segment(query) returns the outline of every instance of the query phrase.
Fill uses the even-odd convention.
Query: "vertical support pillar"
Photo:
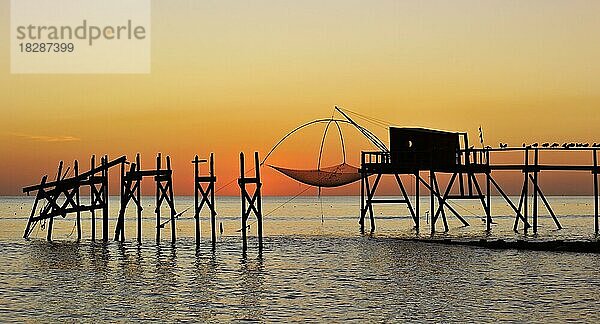
[[[594,193],[594,230],[596,235],[598,235],[599,231],[599,204],[598,199],[599,199],[598,176],[598,170],[597,151],[595,148],[593,151],[593,157],[594,169],[593,173]]]
[[[103,207],[103,221],[102,219],[103,224],[102,229],[103,233],[103,237],[102,239],[104,243],[108,241],[109,230],[108,225],[109,227],[109,218],[108,220],[109,214],[109,208],[108,184],[109,186],[108,177],[108,170],[107,165],[108,161],[108,157],[106,154],[102,159],[102,177],[103,181],[102,185]]]
[[[491,179],[490,158],[490,154],[489,150],[486,150],[486,157],[485,155],[486,163],[486,197],[487,201],[486,206],[486,229],[488,233],[491,231],[492,220],[491,213]]]
[[[141,187],[140,178],[136,178],[136,183],[137,193],[136,191],[137,204],[136,208],[137,214],[137,242],[141,244],[142,238],[142,212],[141,191]],[[140,155],[138,152],[136,155],[136,162],[135,171],[139,174],[141,167],[141,162]]]
[[[161,218],[160,203],[161,202],[160,197],[160,183],[157,178],[156,181],[156,207],[155,211],[156,215],[156,242],[159,243],[160,241]],[[161,155],[159,152],[156,159],[156,168],[157,174],[159,170],[160,172],[161,166]]]
[[[242,240],[242,249],[245,254],[247,247],[247,232],[246,234],[247,229],[246,202],[245,195],[244,197],[245,191],[245,167],[244,165],[245,161],[243,151],[240,154],[240,186],[242,186],[241,191],[242,191],[241,208],[242,217],[241,218]]]
[[[419,180],[420,174],[419,176],[419,171],[416,171],[415,176],[415,227],[417,234],[419,233],[420,221],[420,185]]]
[[[430,214],[431,230],[431,234],[432,236],[435,232],[435,223],[437,219],[436,219],[435,214],[435,210],[434,189],[434,171],[430,169]]]
[[[174,206],[174,199],[172,178],[172,172],[170,156],[166,156],[166,161],[167,169],[169,173],[167,182],[169,198],[170,213],[171,241],[172,245],[176,243],[176,217],[175,219],[176,212]]]
[[[364,233],[364,218],[366,213],[365,210],[365,173],[364,169],[365,165],[365,153],[361,151],[361,167],[360,171],[361,175],[361,188],[360,192],[361,198],[361,203],[360,212],[361,212],[359,221],[360,229],[361,233]]]
[[[125,163],[121,163],[120,168],[120,209],[117,221],[117,225],[116,225],[114,241],[119,241],[123,242],[125,240],[124,235],[124,229],[125,211],[128,201],[130,197],[129,188],[130,187],[125,178],[126,178]]]
[[[47,241],[49,241],[49,243],[52,239],[52,235],[53,223],[54,217],[50,217],[48,224],[47,235]],[[59,182],[61,180],[62,174],[63,165],[63,161],[60,161],[57,173],[56,180],[57,181]]]
[[[81,226],[81,211],[79,210],[80,204],[80,187],[78,183],[77,186],[74,190],[76,190],[75,195],[75,201],[78,208],[76,215],[77,238],[77,242],[81,240],[82,233]],[[79,176],[79,169],[78,162],[76,159],[74,162],[74,176],[77,177]]]
[[[90,204],[92,208],[91,209],[91,236],[92,242],[95,242],[96,234],[96,224],[95,209],[94,207],[96,203],[96,194],[95,196],[96,190],[96,185],[94,181],[91,182],[90,191]],[[90,163],[90,170],[93,170],[95,167],[95,155],[92,155]],[[91,178],[95,177],[95,174],[91,174]]]
[[[262,253],[263,244],[262,208],[261,197],[261,187],[262,185],[260,175],[260,164],[259,155],[256,150],[254,154],[255,163],[255,167],[256,187],[256,201],[254,205],[256,206],[256,215],[257,219],[259,248],[259,253]]]
[[[195,240],[197,247],[200,243],[201,235],[200,213],[199,202],[199,188],[200,184],[198,180],[199,174],[199,164],[200,162],[197,154],[192,162],[194,165],[194,201],[195,211],[194,215],[195,223]]]
[[[211,180],[209,185],[210,195],[210,199],[211,205],[209,206],[211,211],[211,232],[212,248],[214,249],[216,245],[217,236],[216,235],[216,217],[215,194],[215,182],[216,180],[214,168],[214,153],[210,153],[209,168],[210,169],[209,173]]]
[[[537,235],[538,225],[538,189],[537,191],[538,185],[538,174],[539,152],[538,148],[534,148],[534,160],[533,189],[533,204],[532,208],[533,208],[532,214],[533,220],[533,233]]]
[[[528,194],[529,180],[529,150],[527,147],[525,150],[525,165],[524,176],[525,178],[523,192],[523,203],[524,211],[523,215],[525,219],[526,223],[524,225],[524,234],[527,234],[528,228],[526,224],[527,223],[529,222],[528,215],[528,198],[529,192]]]

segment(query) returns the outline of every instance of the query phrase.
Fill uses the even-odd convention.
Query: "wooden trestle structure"
[[[420,231],[420,186],[425,187],[430,197],[430,233],[434,234],[437,230],[436,225],[441,215],[444,232],[448,232],[447,212],[451,213],[465,226],[470,226],[467,221],[449,202],[453,200],[465,200],[470,199],[480,201],[485,213],[486,230],[491,232],[493,221],[491,210],[491,193],[492,187],[505,200],[515,214],[513,230],[517,232],[521,223],[524,234],[530,230],[537,235],[540,202],[545,207],[552,218],[557,229],[562,229],[560,221],[545,196],[539,182],[540,173],[556,171],[573,171],[588,172],[592,175],[594,207],[593,216],[594,232],[597,236],[599,232],[599,215],[598,154],[599,147],[531,147],[494,149],[490,148],[477,149],[469,146],[466,133],[451,133],[461,137],[463,145],[456,149],[434,146],[427,150],[422,147],[413,148],[413,142],[409,141],[408,149],[404,147],[386,152],[361,152],[361,208],[359,224],[364,233],[366,215],[369,214],[371,231],[375,231],[374,204],[406,204],[416,231]],[[591,165],[566,165],[540,164],[540,155],[545,152],[559,152],[569,154],[585,152],[591,154]],[[523,182],[518,202],[513,202],[492,175],[503,170],[523,173]],[[374,197],[383,175],[393,175],[399,188],[401,199],[379,198]],[[491,160],[493,156],[509,152],[522,154],[523,163],[511,164],[496,164]],[[412,202],[402,181],[402,176],[414,177],[415,189],[414,203]],[[447,174],[451,177],[444,188],[438,180],[438,174]],[[448,151],[452,152],[451,163],[444,163],[444,159],[448,160]]]
[[[69,214],[76,213],[77,241],[82,239],[81,212],[91,212],[91,240],[96,241],[96,210],[102,210],[102,242],[109,241],[109,170],[120,165],[120,207],[115,227],[114,241],[125,241],[125,213],[130,202],[135,203],[137,218],[137,242],[142,243],[142,220],[141,183],[144,178],[153,177],[156,187],[155,203],[156,227],[156,241],[160,242],[162,228],[169,224],[172,244],[176,242],[176,220],[182,213],[176,213],[173,189],[173,173],[170,156],[166,156],[164,168],[161,153],[156,156],[156,165],[154,169],[141,170],[140,154],[136,155],[135,162],[128,162],[125,155],[109,162],[108,156],[102,157],[100,165],[96,167],[95,156],[91,156],[90,171],[80,173],[78,160],[73,162],[73,176],[67,177],[70,167],[65,170],[63,160],[59,164],[58,171],[54,180],[49,182],[47,175],[42,178],[40,184],[23,188],[23,192],[29,194],[36,191],[35,200],[23,237],[28,239],[37,224],[43,221],[42,227],[47,220],[47,240],[51,242],[54,217],[60,216],[64,218]],[[194,205],[195,233],[196,245],[200,244],[201,234],[200,217],[203,209],[208,209],[210,215],[212,248],[216,245],[216,229],[215,184],[217,180],[214,165],[214,156],[211,152],[209,159],[201,159],[196,155],[192,163],[194,167],[194,190],[195,194]],[[240,177],[238,181],[240,188],[242,202],[241,207],[242,235],[243,251],[247,250],[247,221],[252,212],[257,218],[259,252],[263,245],[260,164],[258,152],[254,152],[254,177],[246,177],[244,154],[240,153]],[[89,204],[82,203],[80,199],[81,189],[89,187],[90,196]],[[161,208],[165,203],[169,209],[169,217],[165,222],[161,218]],[[208,162],[208,174],[201,174],[200,165]],[[253,185],[253,191],[249,191],[248,185]]]
[[[241,214],[242,248],[244,252],[247,250],[247,230],[249,226],[247,223],[250,214],[253,213],[257,220],[257,229],[259,253],[262,252],[263,242],[262,210],[261,191],[262,186],[260,174],[260,162],[258,152],[254,152],[254,173],[255,173],[254,177],[246,177],[245,164],[245,160],[243,152],[240,155],[240,177],[238,180],[238,184],[240,188],[241,196]],[[252,196],[248,191],[247,185],[254,185]]]

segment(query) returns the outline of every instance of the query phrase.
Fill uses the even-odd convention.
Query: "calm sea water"
[[[143,245],[135,244],[135,217],[133,208],[127,212],[126,243],[91,243],[89,214],[83,214],[83,242],[75,243],[74,215],[55,220],[54,243],[45,242],[45,230],[36,228],[29,242],[21,238],[33,199],[25,197],[2,197],[0,203],[0,322],[38,320],[42,321],[151,320],[175,321],[180,320],[209,321],[250,320],[267,321],[342,321],[489,322],[506,321],[531,322],[600,321],[600,256],[593,254],[480,249],[475,247],[448,246],[402,241],[397,238],[416,236],[405,207],[383,206],[376,209],[377,232],[370,236],[360,236],[357,220],[360,200],[356,197],[300,197],[284,205],[288,197],[269,197],[264,200],[265,248],[261,257],[257,254],[256,240],[251,236],[249,254],[242,256],[239,228],[239,199],[232,197],[218,197],[218,221],[223,223],[224,231],[214,251],[210,249],[208,217],[203,218],[203,245],[195,249],[192,213],[187,211],[177,223],[178,242],[174,245],[169,244],[170,229],[167,223],[160,245],[154,241],[153,198],[144,199]],[[551,197],[550,201],[565,229],[558,231],[545,210],[540,219],[540,233],[538,239],[566,238],[593,239],[593,201],[585,197]],[[485,224],[481,221],[482,208],[474,202],[460,202],[456,207],[473,226],[464,227],[450,216],[450,237],[483,237]],[[496,223],[491,238],[520,239],[523,235],[513,233],[509,207],[499,199],[493,199],[493,211]],[[194,204],[191,197],[176,197],[178,211]],[[113,198],[110,215],[117,215],[118,199]],[[421,208],[424,215],[429,203],[424,198]],[[102,225],[98,222],[97,231],[100,236]],[[115,218],[111,218],[111,237]],[[253,223],[249,233],[257,232]],[[423,215],[422,227],[428,226]]]

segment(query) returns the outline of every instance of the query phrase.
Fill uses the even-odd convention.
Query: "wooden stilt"
[[[157,178],[156,181],[156,207],[155,211],[156,215],[156,242],[159,243],[160,241],[160,231],[162,226],[161,221],[161,215],[160,206],[161,200],[160,193],[161,195],[160,188],[160,183]],[[156,159],[156,168],[157,174],[161,169],[161,155],[159,152]]]
[[[418,170],[415,174],[415,216],[416,214],[415,223],[415,227],[417,234],[419,233],[420,225],[420,196],[419,198],[420,190],[420,186],[418,178],[420,177],[419,172]]]
[[[534,189],[533,192],[533,204],[532,208],[533,208],[532,212],[533,222],[533,233],[537,235],[538,229],[538,190]],[[539,170],[538,172],[539,158],[539,152],[537,148],[534,148],[534,161],[533,180],[533,184],[534,188],[538,188],[538,176]]]
[[[528,194],[529,180],[529,150],[527,147],[525,150],[525,169],[524,174],[525,182],[523,200],[523,205],[524,211],[523,215],[526,220],[528,221],[528,198],[529,192]],[[524,226],[524,234],[527,234],[528,228]]]
[[[103,181],[102,186],[103,206],[102,211],[103,209],[103,221],[102,219],[103,224],[102,228],[103,234],[103,242],[107,242],[109,233],[109,208],[108,204],[109,200],[108,189],[108,170],[107,166],[108,160],[108,156],[105,155],[102,159],[102,177]]]
[[[245,185],[246,181],[245,176],[245,159],[242,151],[240,154],[240,176],[239,183],[242,191],[241,208],[242,215],[241,219],[242,239],[242,249],[244,253],[247,251],[247,228],[246,205],[246,200],[244,195],[245,191]]]
[[[257,229],[259,248],[259,253],[262,252],[263,239],[262,224],[262,213],[261,190],[262,183],[260,177],[260,162],[258,152],[255,152],[254,156],[255,164],[255,176],[251,178],[245,177],[245,168],[244,155],[242,151],[240,154],[240,177],[238,181],[241,193],[241,209],[242,213],[241,217],[242,229],[242,249],[245,254],[247,247],[247,220],[250,214],[253,212],[257,219]],[[255,189],[252,195],[249,194],[247,190],[247,184],[255,184]]]
[[[211,240],[213,249],[215,248],[217,239],[216,231],[216,217],[217,215],[215,203],[215,184],[217,180],[215,175],[214,162],[214,155],[212,152],[210,155],[209,167],[210,171],[209,173],[210,177],[209,192],[210,190],[210,205],[209,205],[211,212]]]
[[[597,151],[595,148],[593,151],[593,165],[594,169],[593,174],[594,198],[594,231],[597,236],[599,232],[599,204],[598,199],[599,199],[598,176],[598,170]]]
[[[171,243],[174,244],[176,243],[176,213],[174,205],[174,194],[172,188],[172,175],[171,177],[172,172],[170,156],[166,157],[167,170],[169,174],[167,181],[168,191],[168,196],[169,198],[167,202],[170,208],[170,219],[171,225],[170,223],[171,233]]]
[[[142,213],[143,209],[141,199],[141,187],[140,180],[136,180],[136,184],[137,188],[136,193],[137,202],[136,206],[137,218],[137,242],[141,244],[142,238]],[[135,170],[138,174],[141,169],[141,162],[140,155],[138,152],[136,155]]]
[[[91,215],[91,236],[92,242],[95,242],[96,236],[96,217],[95,213],[96,199],[97,192],[96,187],[96,185],[93,179],[94,175],[92,174],[90,181],[90,204],[92,207],[90,211]],[[92,155],[90,163],[90,170],[91,170],[95,169],[95,155]]]
[[[81,223],[81,210],[78,209],[76,212],[76,216],[77,238],[77,242],[81,241],[82,234]],[[73,190],[76,190],[75,195],[75,202],[77,206],[80,206],[80,188],[78,184],[77,187]],[[79,169],[78,162],[76,159],[74,162],[74,173],[75,177],[79,177]]]
[[[491,232],[492,219],[491,212],[491,170],[489,169],[490,157],[489,150],[485,150],[486,180],[486,196],[487,202],[486,207],[486,230],[488,233]]]

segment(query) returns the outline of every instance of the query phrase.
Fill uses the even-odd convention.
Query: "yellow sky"
[[[10,75],[9,49],[9,0],[0,2],[0,81],[0,121],[0,194],[18,194],[22,186],[37,182],[42,174],[53,173],[59,160],[83,159],[86,168],[90,153],[131,156],[142,151],[146,166],[150,167],[157,151],[172,155],[176,172],[175,193],[191,194],[191,157],[216,152],[218,176],[225,181],[237,176],[239,150],[265,152],[290,129],[306,121],[330,115],[335,104],[404,126],[418,126],[469,131],[475,141],[477,126],[483,125],[488,143],[507,142],[518,145],[524,141],[600,141],[600,41],[600,1],[353,1],[152,1],[152,73],[147,75]],[[310,131],[273,156],[273,163],[309,167],[316,165],[319,135]],[[266,170],[265,191],[271,194],[296,194],[298,185]],[[370,148],[358,138],[351,147],[349,159],[356,163],[360,149]],[[224,193],[236,194],[234,187]],[[332,152],[330,162],[338,162]]]

